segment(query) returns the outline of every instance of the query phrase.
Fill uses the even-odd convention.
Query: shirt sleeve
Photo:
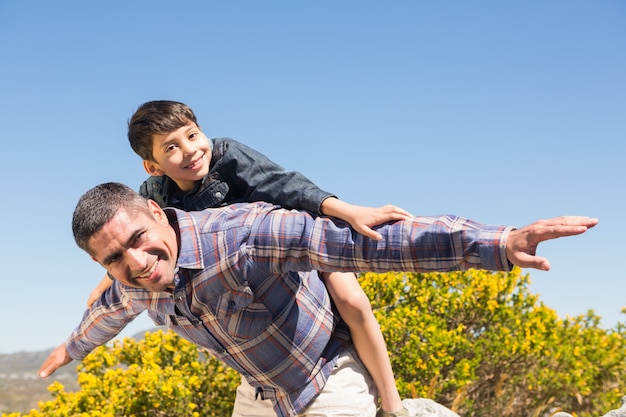
[[[217,139],[215,144],[227,147],[223,156],[218,163],[222,165],[218,169],[232,188],[231,192],[242,202],[264,201],[291,209],[307,210],[317,214],[321,214],[320,209],[322,202],[329,197],[336,197],[332,193],[322,190],[310,180],[299,172],[286,170],[259,152],[233,139]]]
[[[143,311],[137,304],[132,302],[124,286],[115,281],[113,285],[106,291],[106,297],[95,302],[91,308],[86,311],[80,323],[74,330],[66,342],[66,348],[70,357],[75,360],[81,360],[97,347],[106,343],[112,339],[129,323]]]
[[[252,234],[254,263],[275,268],[274,272],[318,270],[322,271],[383,272],[395,271],[416,272],[441,272],[465,270],[472,268],[496,271],[509,271],[512,267],[506,257],[506,240],[512,227],[481,224],[472,220],[456,216],[425,217],[421,216],[407,220],[384,224],[375,229],[384,237],[381,241],[375,241],[353,231],[347,223],[331,218],[311,216],[303,212],[276,210],[259,220]]]

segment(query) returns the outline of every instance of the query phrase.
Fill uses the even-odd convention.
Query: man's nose
[[[129,267],[133,275],[137,275],[142,273],[146,270],[147,264],[147,257],[145,252],[139,249],[135,248],[131,248],[126,251],[126,259]]]

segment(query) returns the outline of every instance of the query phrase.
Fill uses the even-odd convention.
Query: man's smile
[[[150,280],[160,262],[158,258],[156,260],[150,269],[144,273],[137,276],[136,278],[139,279],[146,280]]]

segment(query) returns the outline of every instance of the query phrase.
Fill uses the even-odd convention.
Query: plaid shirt
[[[382,242],[367,239],[342,222],[301,212],[282,209],[265,203],[252,203],[194,212],[166,209],[171,224],[180,234],[180,242],[176,287],[173,293],[155,293],[127,287],[116,282],[103,298],[89,310],[66,344],[70,357],[81,360],[96,347],[109,341],[131,320],[146,309],[157,325],[166,325],[183,337],[197,344],[238,371],[266,398],[273,400],[278,417],[294,415],[302,411],[324,385],[339,353],[351,343],[348,328],[333,311],[328,293],[314,270],[325,271],[381,272],[396,271],[420,272],[476,269],[509,270],[511,266],[506,258],[505,243],[510,227],[488,226],[455,216],[425,217],[383,225],[377,229],[383,236]]]

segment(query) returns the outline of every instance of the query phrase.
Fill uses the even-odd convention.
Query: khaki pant
[[[376,400],[377,396],[374,384],[368,372],[352,348],[340,354],[334,369],[322,391],[318,394],[304,411],[295,417],[375,417],[376,411]],[[267,400],[255,399],[255,390],[242,377],[242,383],[237,389],[235,403],[232,417],[276,417],[271,401]]]

